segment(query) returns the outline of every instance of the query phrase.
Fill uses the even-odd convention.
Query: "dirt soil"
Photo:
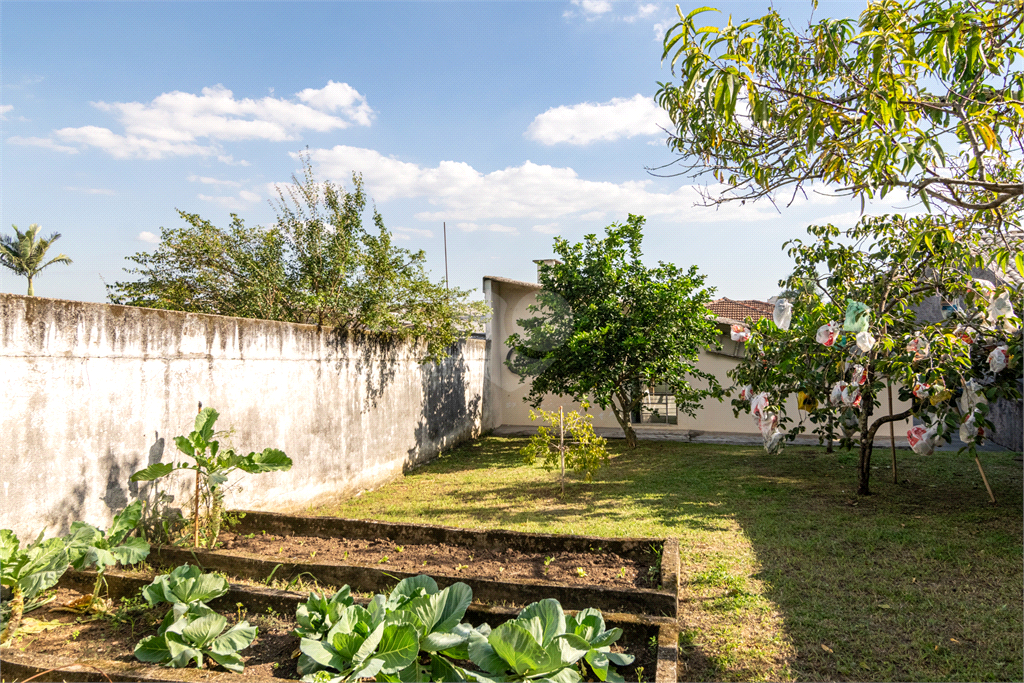
[[[70,604],[82,597],[80,592],[61,588],[56,591],[56,600],[25,616],[43,622],[60,622],[59,626],[44,631],[16,636],[10,646],[22,652],[54,655],[78,661],[99,660],[136,662],[133,652],[136,643],[146,636],[155,634],[158,626],[169,606],[164,604],[150,610],[140,598],[122,600],[119,605],[112,605],[107,616],[92,618],[61,610],[62,606]],[[249,677],[298,679],[297,660],[291,657],[299,645],[299,638],[290,634],[296,624],[290,615],[281,615],[268,610],[268,614],[251,614],[240,608],[238,612],[221,612],[228,620],[229,626],[243,620],[258,627],[258,636],[250,647],[240,652],[245,665],[245,672],[237,677],[241,680]],[[653,680],[656,669],[656,651],[641,630],[629,631],[612,647],[613,651],[635,653],[634,665],[619,670],[628,680],[636,680],[636,667],[643,667],[643,679]],[[211,668],[222,671],[214,662],[210,661]]]
[[[661,578],[656,555],[652,552],[639,561],[595,548],[593,553],[577,553],[561,552],[550,555],[525,553],[512,549],[482,551],[478,549],[449,545],[397,545],[389,539],[329,539],[314,537],[256,534],[240,535],[225,531],[219,538],[218,549],[257,556],[269,560],[287,560],[295,562],[328,562],[433,575],[462,576],[503,581],[530,579],[569,585],[621,588],[656,588]]]
[[[154,635],[169,606],[165,604],[151,609],[139,598],[123,601],[113,606],[106,617],[92,618],[61,610],[61,606],[69,604],[82,597],[79,592],[62,588],[57,590],[55,601],[24,616],[43,622],[58,621],[62,624],[54,629],[14,637],[11,647],[24,652],[53,655],[76,660],[100,659],[124,662],[136,662],[133,653],[135,645],[145,636]],[[292,652],[298,647],[299,639],[289,633],[295,626],[294,622],[273,614],[256,615],[240,612],[221,612],[228,618],[228,627],[244,619],[258,628],[258,635],[252,645],[239,653],[245,663],[245,673],[256,677],[297,679],[297,660],[291,658]],[[214,662],[210,661],[213,669],[224,671]]]

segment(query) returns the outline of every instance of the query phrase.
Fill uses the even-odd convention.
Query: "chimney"
[[[537,281],[540,282],[540,270],[541,266],[547,266],[560,265],[562,262],[556,259],[542,259],[533,261],[537,264]]]

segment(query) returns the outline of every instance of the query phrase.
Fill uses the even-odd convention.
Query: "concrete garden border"
[[[41,674],[35,681],[134,681],[180,683],[200,680],[212,683],[244,680],[248,683],[280,683],[281,678],[245,677],[235,674],[190,668],[177,670],[151,665],[103,660],[76,661],[58,656],[27,654],[13,648],[0,648],[0,661],[4,680],[17,681]],[[658,648],[655,681],[659,683],[675,683],[678,654],[678,626],[672,618],[609,613],[604,616],[607,626],[621,628],[627,632],[643,631],[639,642],[647,642],[652,636],[657,638]],[[211,608],[232,611],[240,601],[250,612],[263,612],[269,608],[281,614],[294,614],[297,605],[306,599],[306,594],[232,583],[228,594],[210,602]],[[109,597],[115,600],[136,595],[141,587],[149,583],[153,577],[110,571],[106,575]],[[506,607],[473,604],[467,611],[466,620],[471,623],[489,622],[496,625],[517,614],[518,610]],[[72,570],[67,572],[59,582],[59,586],[86,592],[91,591],[95,578],[95,572],[77,572]]]
[[[441,588],[459,581],[469,584],[479,602],[525,604],[546,598],[555,598],[567,609],[595,608],[616,612],[676,617],[678,613],[679,543],[675,538],[618,538],[528,533],[500,530],[477,531],[439,526],[245,511],[245,516],[231,531],[237,534],[265,532],[285,536],[310,536],[324,538],[366,539],[387,538],[397,544],[443,544],[482,549],[509,548],[528,553],[549,554],[560,552],[589,553],[594,546],[628,558],[640,559],[653,548],[661,553],[660,589],[613,588],[571,585],[554,582],[519,578],[514,581],[502,581],[431,573]],[[273,574],[276,579],[289,580],[305,572],[323,583],[339,586],[345,584],[360,592],[381,592],[400,579],[417,574],[328,561],[280,562],[226,550],[195,550],[164,546],[154,548],[148,561],[165,566],[175,566],[188,562],[243,578],[260,581]]]

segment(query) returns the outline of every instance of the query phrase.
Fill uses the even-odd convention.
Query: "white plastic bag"
[[[988,356],[987,360],[992,373],[996,373],[1000,372],[1007,367],[1008,359],[1008,346],[1004,344],[996,347]]]
[[[959,406],[962,415],[972,414],[980,403],[984,403],[981,386],[976,380],[972,379],[965,384],[964,391],[959,400]]]
[[[983,297],[987,300],[991,300],[995,292],[996,287],[992,282],[986,279],[979,279],[975,278],[971,287],[975,292]]]
[[[768,405],[768,395],[765,391],[758,394],[751,399],[751,411],[755,418],[759,420],[762,412]]]
[[[856,413],[851,410],[848,410],[843,413],[840,423],[841,428],[846,438],[852,438],[860,429],[859,419]]]
[[[912,391],[912,394],[917,398],[923,400],[928,398],[930,394],[930,385],[921,381],[915,381]]]
[[[842,396],[844,391],[848,385],[845,381],[838,381],[833,386],[830,393],[829,401],[834,406],[842,405]]]
[[[818,328],[815,338],[817,342],[822,344],[827,347],[833,346],[838,338],[841,330],[841,325],[837,322],[831,322]]]
[[[859,408],[861,401],[860,389],[857,385],[851,384],[844,388],[841,394],[841,399],[844,406],[851,408]]]
[[[973,327],[961,325],[958,325],[954,330],[953,334],[968,346],[972,345],[974,343],[977,332]]]
[[[733,341],[742,343],[748,341],[751,335],[750,331],[745,325],[733,324],[731,327],[731,338]]]
[[[850,383],[861,386],[865,384],[867,380],[867,373],[863,365],[857,364],[853,366]]]
[[[767,453],[773,455],[781,451],[785,434],[782,430],[777,430],[764,440],[764,446]]]
[[[961,441],[967,444],[973,442],[982,443],[985,433],[984,428],[977,425],[976,417],[973,411],[961,425],[959,433]]]
[[[918,333],[907,345],[906,348],[907,352],[914,353],[914,361],[919,361],[927,358],[930,352],[930,344],[927,339]]]
[[[767,441],[772,433],[778,425],[779,419],[775,413],[770,411],[763,411],[760,416],[758,423],[759,429],[763,438]]]
[[[931,455],[934,453],[937,437],[937,430],[933,427],[928,428],[919,425],[912,428],[907,432],[908,441],[913,451],[919,455]]]
[[[738,396],[739,400],[748,401],[752,398],[753,394],[753,390],[751,385],[745,385],[740,387]]]
[[[773,313],[773,320],[776,326],[783,330],[788,330],[791,324],[792,310],[792,304],[784,298],[780,298],[776,300]]]
[[[1009,297],[1009,293],[1004,291],[992,300],[988,307],[988,322],[992,325],[996,325],[1000,317],[1004,318],[1002,326],[1005,331],[1012,334],[1017,331],[1017,325],[1012,321],[1016,317]]]
[[[860,332],[856,334],[856,345],[862,352],[867,353],[871,350],[876,343],[876,340],[868,330]]]

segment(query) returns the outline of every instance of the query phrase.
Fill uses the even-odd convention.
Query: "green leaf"
[[[351,661],[355,656],[359,649],[365,641],[367,637],[352,633],[338,632],[333,634],[331,641],[332,646],[345,661]]]
[[[138,526],[142,516],[142,510],[143,504],[141,500],[136,500],[125,508],[113,518],[112,524],[106,534],[109,541],[112,546],[120,544],[123,538]]]
[[[180,632],[184,640],[202,650],[221,633],[227,624],[226,618],[219,614],[210,614],[191,621]]]
[[[410,625],[391,625],[384,628],[383,633],[374,657],[384,661],[379,671],[385,674],[393,674],[406,667],[415,660],[419,649],[417,631]]]
[[[257,628],[249,625],[247,621],[241,621],[226,632],[213,640],[209,648],[211,652],[222,653],[227,654],[239,651],[250,646],[257,636],[258,632]]]
[[[173,439],[176,446],[182,452],[191,457],[195,457],[196,450],[191,441],[186,436],[178,436]]]
[[[428,595],[432,595],[438,593],[438,587],[435,580],[430,577],[425,575],[420,575],[406,578],[399,582],[391,592],[387,598],[388,602],[393,605],[401,604],[405,600],[420,596],[420,588]]]
[[[151,481],[166,475],[173,471],[174,467],[173,463],[156,463],[150,465],[143,469],[136,472],[130,476],[129,481],[133,482],[146,481]]]
[[[458,582],[446,588],[438,594],[441,602],[441,607],[436,622],[432,626],[428,626],[431,630],[442,632],[451,630],[462,620],[468,607],[472,601],[472,590],[466,583]]]
[[[475,630],[468,637],[469,644],[468,651],[470,660],[476,665],[487,672],[496,675],[503,675],[511,666],[499,655],[489,642],[486,636]]]
[[[244,670],[244,664],[242,658],[235,652],[225,653],[217,652],[212,650],[207,652],[208,656],[226,669],[235,673],[242,673]]]
[[[610,661],[617,665],[626,666],[632,664],[635,659],[635,655],[621,653],[609,652],[607,655]]]
[[[487,639],[496,654],[507,663],[510,668],[520,675],[525,675],[534,670],[546,659],[546,653],[529,632],[516,622],[506,622],[493,630]],[[471,640],[470,653],[472,658],[473,649]]]
[[[171,660],[171,654],[163,635],[154,635],[143,638],[134,649],[134,655],[140,661],[150,663],[163,663]]]
[[[250,473],[258,473],[281,470],[289,470],[292,466],[292,461],[283,451],[271,448],[267,448],[261,453],[251,453],[245,458],[238,462],[238,468]]]
[[[132,537],[127,539],[124,543],[112,550],[111,554],[123,565],[137,564],[147,558],[151,549],[150,544],[142,538]]]
[[[338,671],[342,671],[349,667],[351,658],[343,657],[334,649],[330,648],[321,641],[304,638],[300,641],[300,652],[305,655],[320,668],[332,668]],[[306,673],[311,672],[307,669]]]
[[[553,599],[545,599],[529,605],[521,611],[516,621],[521,622],[534,618],[538,618],[541,628],[540,636],[535,638],[541,646],[546,647],[556,635],[566,632],[566,619],[560,603]]]
[[[198,667],[202,667],[202,653],[183,640],[181,634],[168,630],[164,635],[165,642],[170,654],[170,661],[169,665],[173,668],[182,668],[187,667],[190,661],[194,661]]]
[[[199,433],[205,442],[210,442],[214,433],[213,428],[215,423],[219,416],[218,412],[212,408],[207,407],[201,410],[196,417],[194,425],[194,431]]]

